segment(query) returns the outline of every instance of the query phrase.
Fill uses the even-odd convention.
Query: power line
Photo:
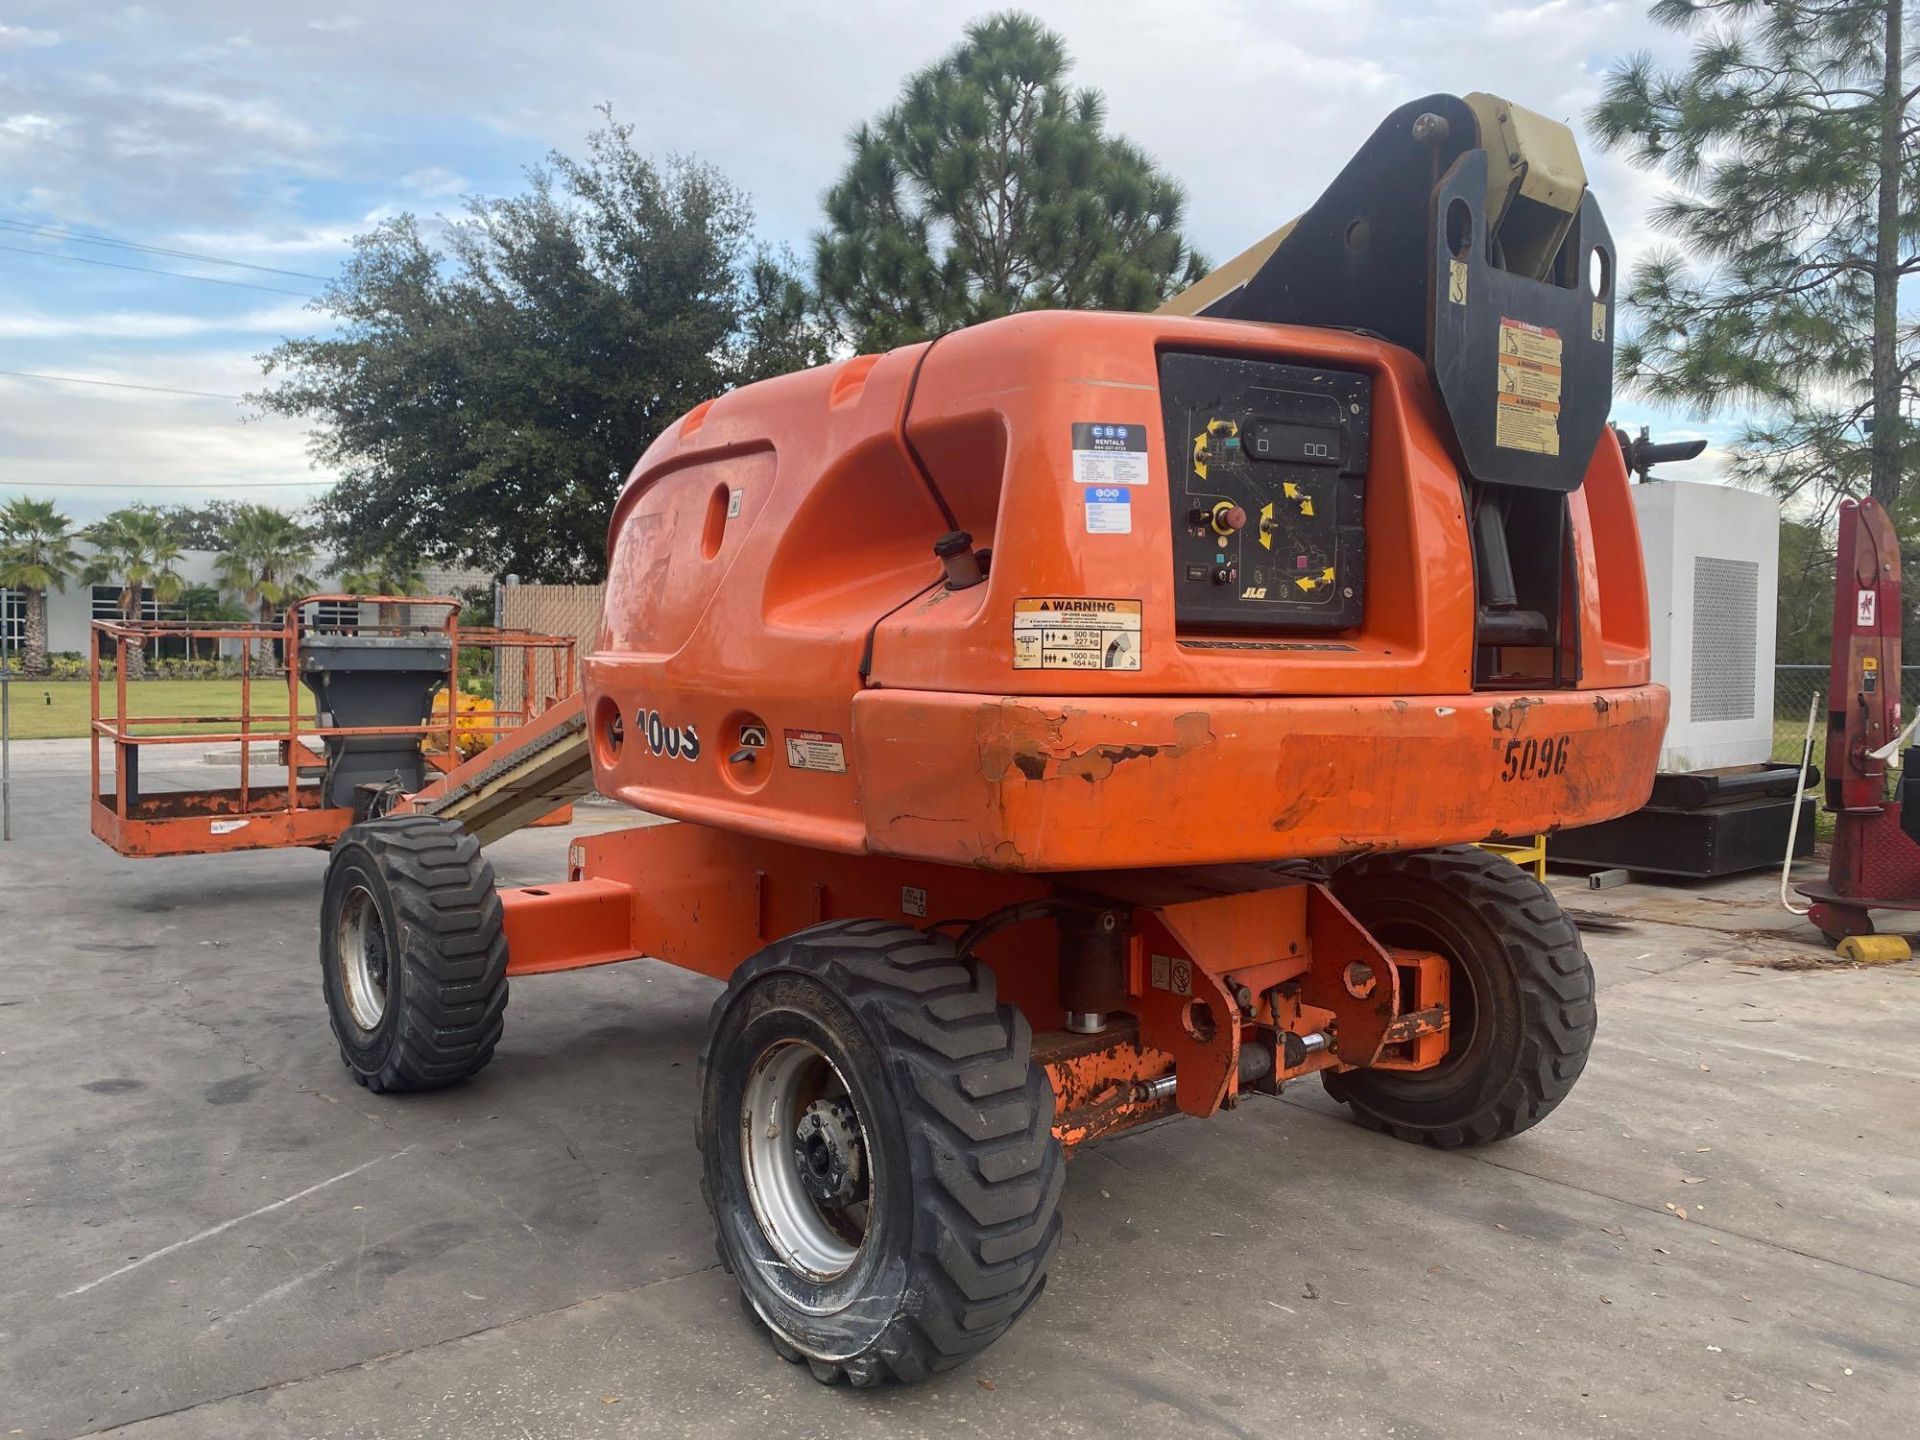
[[[128,382],[122,382],[0,369],[0,376],[58,383],[107,387],[176,395],[198,398],[212,398],[226,400],[245,401],[247,396],[212,392],[206,392]]]
[[[187,250],[159,246],[117,238],[101,233],[91,235],[55,225],[36,225],[30,222],[0,218],[0,227],[10,231],[80,244],[120,249],[229,267],[326,282],[329,276],[240,261]]]
[[[158,492],[195,491],[207,489],[304,488],[322,488],[339,483],[333,480],[308,481],[244,481],[168,482],[148,484],[137,484],[117,482],[44,481],[24,482],[0,482],[0,489],[27,492],[48,488],[110,489],[130,492],[148,490]]]
[[[260,285],[250,282],[209,277],[133,265],[86,256],[68,255],[46,250],[0,244],[0,250],[41,258],[119,269],[139,273],[306,298],[312,298],[311,292]]]

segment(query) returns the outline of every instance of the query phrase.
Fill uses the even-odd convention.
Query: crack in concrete
[[[366,1369],[415,1354],[422,1354],[534,1321],[567,1313],[587,1305],[643,1292],[654,1287],[704,1274],[722,1268],[718,1261],[630,1286],[580,1297],[568,1303],[519,1316],[418,1345],[398,1348],[308,1373],[193,1401],[75,1434],[72,1440],[84,1440],[153,1421],[187,1414],[232,1400],[264,1395],[314,1381]]]

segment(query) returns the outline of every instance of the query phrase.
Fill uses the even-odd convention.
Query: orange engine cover
[[[1668,699],[1649,679],[1649,630],[1637,533],[1618,445],[1607,435],[1569,502],[1558,674],[1474,689],[1475,580],[1462,485],[1420,360],[1393,345],[1342,332],[1150,315],[1033,313],[745,388],[702,405],[657,439],[631,475],[613,517],[605,618],[586,678],[597,779],[603,793],[655,813],[829,849],[1010,870],[1056,871],[1279,859],[1471,841],[1611,818],[1643,804],[1650,790]],[[1236,356],[1365,377],[1372,412],[1364,500],[1364,604],[1346,629],[1208,628],[1175,613],[1200,569],[1174,564],[1180,527],[1199,523],[1169,497],[1193,438],[1165,433],[1159,362],[1174,352]],[[1096,511],[1083,447],[1088,425],[1149,437]],[[949,591],[932,543],[956,527],[992,554],[986,582]]]

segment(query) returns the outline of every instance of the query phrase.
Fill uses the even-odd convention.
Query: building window
[[[94,620],[119,620],[123,618],[120,606],[122,587],[109,585],[96,585],[91,588],[91,613]],[[139,606],[135,618],[150,620],[161,618],[161,609],[150,588],[143,588],[140,594]]]
[[[26,633],[27,597],[24,592],[15,590],[0,590],[0,654],[17,655],[24,650]]]
[[[309,623],[313,630],[325,633],[356,633],[360,622],[360,606],[356,601],[320,601],[310,606]]]

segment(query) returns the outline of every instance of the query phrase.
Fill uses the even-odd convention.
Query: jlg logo
[[[700,752],[700,744],[696,725],[673,726],[657,711],[643,710],[637,713],[636,724],[652,754],[657,757],[663,755],[690,761],[696,760]]]
[[[1264,600],[1267,596],[1267,586],[1250,586],[1243,589],[1241,599]]]

